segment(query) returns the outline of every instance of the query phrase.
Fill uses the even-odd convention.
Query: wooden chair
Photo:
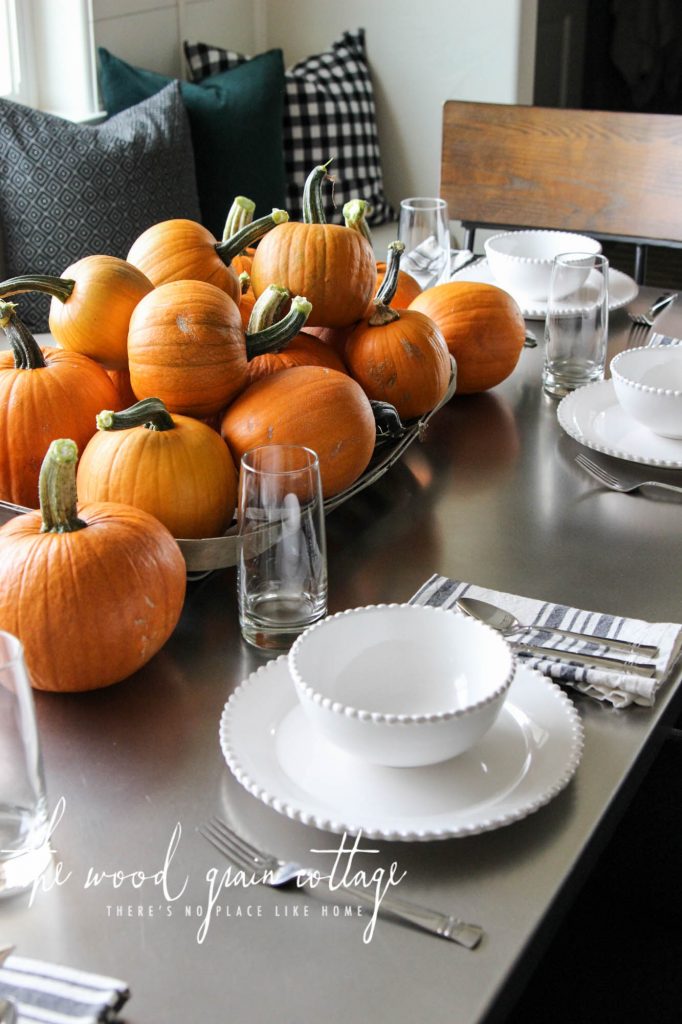
[[[577,231],[599,238],[635,243],[635,280],[644,282],[647,244],[682,248],[682,116],[547,108],[450,100],[444,104],[441,171],[441,196],[448,201],[451,218],[461,220],[465,228],[465,247],[472,249],[476,227],[503,228],[531,227]]]

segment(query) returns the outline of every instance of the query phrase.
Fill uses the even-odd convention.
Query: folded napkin
[[[430,236],[414,249],[403,255],[401,262],[401,269],[415,278],[423,289],[432,284],[434,274],[438,271],[439,262],[442,257],[442,251],[434,236]],[[450,249],[450,264],[448,277],[473,258],[472,252],[467,249],[462,250]]]
[[[542,632],[542,625],[597,634],[604,637],[657,646],[661,652],[657,658],[632,656],[631,661],[656,662],[657,678],[626,674],[616,671],[572,665],[566,660],[559,662],[524,656],[523,663],[538,669],[552,679],[620,708],[633,704],[653,706],[657,693],[682,650],[682,625],[670,623],[653,623],[574,608],[487,589],[464,582],[433,575],[411,599],[410,603],[450,608],[454,606],[457,599],[466,595],[493,603],[512,613],[525,625],[532,625],[535,631],[520,633],[517,639],[556,649],[558,658],[570,659],[570,652],[610,654],[603,646]],[[614,657],[625,658],[624,653],[613,653]]]
[[[18,1006],[18,1023],[39,1022],[46,1024],[93,1024],[115,1020],[117,1014],[130,995],[127,985],[122,981],[11,954],[0,968],[0,998],[12,1000]]]

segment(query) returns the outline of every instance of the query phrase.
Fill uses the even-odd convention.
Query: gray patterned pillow
[[[27,273],[60,274],[73,262],[85,256],[99,253],[125,257],[134,239],[156,221],[177,217],[199,218],[193,151],[188,119],[177,83],[172,83],[155,95],[96,126],[80,125],[0,98],[0,228],[4,239],[5,277]],[[21,316],[33,332],[48,331],[49,297],[21,295],[18,300]]]

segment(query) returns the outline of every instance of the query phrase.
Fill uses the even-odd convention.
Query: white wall
[[[438,193],[442,104],[448,98],[502,102],[532,102],[537,0],[371,0],[212,0],[91,0],[95,42],[131,63],[169,74],[183,74],[180,52],[182,37],[253,53],[266,48],[281,47],[287,64],[328,47],[344,29],[365,28],[368,53],[375,85],[386,192],[395,206],[404,195]]]

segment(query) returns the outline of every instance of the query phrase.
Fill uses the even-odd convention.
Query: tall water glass
[[[298,445],[265,445],[246,452],[241,460],[239,485],[238,522],[240,545],[238,568],[238,589],[240,624],[244,640],[261,649],[286,650],[300,632],[327,613],[327,572],[324,509],[318,457],[314,451]]]
[[[546,344],[543,377],[544,391],[553,396],[561,397],[581,386],[603,378],[607,351],[609,302],[608,293],[608,259],[600,254],[568,253],[557,256],[553,262],[546,316],[545,335]]]
[[[450,266],[450,235],[448,207],[445,200],[433,197],[415,197],[401,200],[400,208],[398,236],[405,245],[404,266],[415,276],[423,288],[431,287],[448,279]]]
[[[26,889],[42,874],[50,860],[47,809],[41,757],[31,689],[20,641],[9,633],[0,630],[0,896],[9,896]]]

